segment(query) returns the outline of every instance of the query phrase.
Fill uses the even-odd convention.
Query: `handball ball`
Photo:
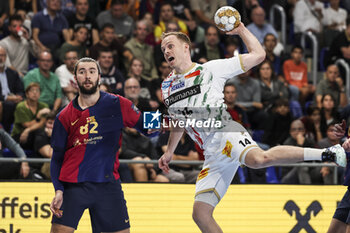
[[[235,8],[228,6],[223,6],[217,10],[214,17],[214,21],[217,27],[221,30],[225,32],[226,32],[230,31],[239,26],[239,25],[241,21],[241,17],[239,13]]]

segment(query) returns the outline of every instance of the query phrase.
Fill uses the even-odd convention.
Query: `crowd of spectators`
[[[342,57],[350,66],[350,7],[346,0],[291,0],[285,1],[271,0],[71,0],[12,0],[0,2],[0,157],[5,153],[25,157],[22,147],[29,157],[50,158],[52,154],[50,140],[54,116],[76,96],[79,90],[73,74],[75,61],[86,56],[96,59],[101,67],[101,90],[129,98],[142,111],[154,111],[158,109],[165,115],[166,110],[161,97],[161,84],[171,71],[162,54],[160,46],[162,32],[180,31],[188,35],[192,42],[191,52],[193,61],[203,63],[215,59],[224,59],[244,53],[247,49],[238,37],[225,35],[216,28],[213,17],[218,8],[225,5],[231,5],[241,13],[242,21],[266,49],[266,60],[257,67],[227,81],[224,91],[225,102],[232,119],[240,123],[249,130],[261,147],[265,149],[277,145],[292,145],[324,148],[340,142],[333,135],[332,127],[342,119],[349,120],[350,108],[345,91],[347,83],[338,67],[333,62]],[[172,166],[170,174],[163,174],[156,165],[140,163],[120,166],[121,177],[126,182],[177,182],[194,183],[200,167],[184,165]],[[169,131],[150,139],[131,129],[125,128],[119,158],[135,160],[157,160],[165,150]],[[279,168],[275,168],[279,182],[309,184],[313,183],[331,184],[333,170],[327,167],[312,168]],[[319,57],[324,50],[325,58],[319,68],[317,86],[312,85],[307,59],[309,47],[300,47],[301,33],[311,31],[319,41]],[[1,169],[0,179],[38,177],[49,179],[49,164],[9,164],[6,170]],[[203,153],[188,136],[184,135],[175,151],[173,160],[203,160]],[[283,48],[276,26],[280,26],[279,18],[272,25],[267,20],[272,4],[280,4],[287,14],[288,40]],[[245,167],[239,176],[245,175],[246,179],[234,179],[235,182],[264,183],[269,182],[266,169],[255,171]]]

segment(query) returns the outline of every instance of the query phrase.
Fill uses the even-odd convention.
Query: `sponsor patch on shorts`
[[[201,171],[198,175],[197,180],[198,181],[204,178],[208,175],[208,170],[209,172],[210,168],[206,168],[202,170]]]

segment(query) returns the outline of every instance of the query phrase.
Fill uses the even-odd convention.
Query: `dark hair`
[[[258,67],[258,74],[259,78],[261,78],[260,75],[260,71],[261,67],[265,64],[268,64],[271,70],[271,78],[270,76],[271,80],[272,80],[276,79],[276,75],[275,74],[273,65],[271,61],[267,59],[265,59]]]
[[[276,100],[274,105],[276,106],[274,107],[287,106],[289,107],[289,103],[288,99],[282,98]]]
[[[321,109],[314,105],[310,105],[308,108],[307,106],[306,113],[309,117],[310,116],[316,111],[319,111],[320,114],[321,110]]]
[[[57,115],[53,112],[51,112],[45,115],[46,120],[55,120],[56,116]]]
[[[326,93],[322,95],[321,103],[323,103],[324,100],[326,96],[330,96],[332,100],[334,103],[335,104],[336,104],[335,101],[336,103],[334,96],[330,93]]]
[[[101,31],[102,31],[106,28],[112,28],[114,31],[115,28],[113,24],[108,22],[108,23],[103,24],[100,30]]]
[[[80,25],[74,28],[74,33],[78,32],[81,28],[85,28],[88,32],[90,30],[84,25]]]
[[[111,7],[115,5],[123,5],[124,3],[124,1],[122,0],[112,0],[111,5]]]
[[[275,40],[276,44],[277,43],[277,39],[275,35],[271,33],[267,33],[264,37],[263,43],[265,43],[267,39],[268,36],[273,36]]]
[[[227,81],[224,86],[224,91],[225,89],[225,88],[230,86],[235,88],[237,91],[236,85],[231,81]]]
[[[208,33],[209,28],[214,28],[219,36],[219,33],[218,28],[212,25],[208,26],[205,30],[205,35],[209,34]]]
[[[89,57],[86,57],[79,59],[75,65],[74,68],[74,75],[76,76],[77,69],[79,64],[82,63],[91,62],[96,64],[98,72],[98,74],[101,74],[101,70],[100,66],[97,61]]]
[[[19,21],[23,22],[23,18],[19,15],[17,14],[13,14],[15,15],[11,15],[9,18],[9,25],[10,25],[12,21]]]
[[[107,49],[100,49],[102,50],[98,50],[98,57],[96,58],[99,58],[100,57],[102,53],[107,52],[112,54],[112,57],[114,60],[113,53],[111,50]]]
[[[303,54],[304,52],[303,46],[302,48],[300,45],[294,45],[291,50],[291,53],[294,52],[295,49],[300,49]]]
[[[168,1],[163,1],[160,5],[159,9],[161,10],[164,6],[169,5],[170,5],[170,6],[173,12],[174,10],[172,4]]]

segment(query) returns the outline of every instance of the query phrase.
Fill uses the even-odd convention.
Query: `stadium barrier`
[[[348,63],[343,59],[339,59],[334,63],[338,66],[342,66],[344,68],[346,77],[345,78],[345,84],[347,100],[349,101],[350,95],[350,68]]]
[[[254,232],[265,233],[310,232],[326,232],[337,204],[341,199],[346,190],[344,186],[287,185],[231,185],[226,195],[218,205],[214,213],[215,217],[225,233],[231,233],[235,232],[246,233]],[[195,184],[179,184],[131,183],[129,184],[122,184],[128,208],[130,219],[125,219],[131,223],[131,232],[136,233],[200,233],[191,216],[195,190]],[[54,195],[54,190],[51,183],[43,182],[0,182],[0,213],[1,217],[0,228],[0,233],[49,233],[51,216],[49,205]],[[77,233],[90,233],[91,229],[88,210],[86,211],[79,224]]]
[[[286,14],[282,6],[281,6],[277,4],[273,4],[270,9],[269,15],[270,13],[270,18],[269,20],[271,25],[274,26],[275,20],[275,12],[278,11],[281,17],[281,41],[283,45],[283,47],[285,50],[287,45],[286,30]]]
[[[309,163],[298,163],[292,164],[276,165],[272,167],[334,167],[333,178],[333,182],[334,184],[338,184],[338,169],[336,165],[332,163],[320,163],[313,162]],[[7,158],[0,158],[0,163],[3,162],[22,162],[39,163],[50,162],[50,158],[19,158],[9,157]],[[123,164],[139,163],[144,164],[158,164],[158,160],[133,160],[119,159],[120,163]],[[174,160],[169,163],[172,164],[183,164],[190,165],[194,166],[203,165],[203,161],[197,161],[199,160],[190,161],[188,160],[184,161],[178,160]],[[276,182],[271,182],[274,183]]]
[[[312,53],[313,51],[312,60],[312,76],[313,84],[316,88],[317,83],[318,57],[318,41],[316,37],[312,32],[308,31],[304,32],[303,32],[301,36],[301,45],[304,49],[305,52],[306,48],[306,44],[305,39],[306,37],[310,38],[310,39],[312,43]]]

